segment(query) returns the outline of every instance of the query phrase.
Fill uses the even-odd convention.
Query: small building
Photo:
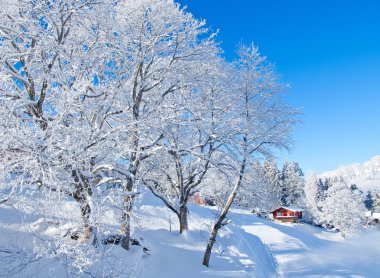
[[[198,193],[200,192],[198,192],[194,193],[191,197],[190,195],[189,201],[192,203],[204,206],[206,203],[205,197],[204,199],[202,196]]]
[[[294,223],[299,222],[302,218],[303,209],[297,207],[291,206],[284,206],[272,211],[273,217],[273,219],[282,222],[287,222]]]
[[[366,210],[365,214],[367,225],[379,224],[380,222],[380,213],[377,212],[367,211]]]

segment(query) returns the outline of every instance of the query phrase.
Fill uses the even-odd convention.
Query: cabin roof
[[[294,212],[300,212],[304,211],[304,210],[298,207],[294,206],[283,206],[276,209],[277,210],[272,211],[272,213],[277,211],[281,209],[283,209]]]

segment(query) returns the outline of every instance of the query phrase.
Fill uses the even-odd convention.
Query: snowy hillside
[[[78,248],[76,252],[88,252],[89,267],[80,272],[75,271],[72,266],[75,261],[72,251],[55,256],[59,248],[75,248],[76,242],[69,239],[55,247],[51,239],[64,234],[48,219],[44,218],[34,211],[28,211],[25,206],[0,205],[0,277],[132,277],[152,278],[157,277],[312,277],[377,277],[380,266],[380,248],[372,243],[380,240],[379,231],[366,232],[360,237],[344,240],[337,234],[305,224],[282,224],[259,218],[244,210],[232,210],[229,216],[233,222],[222,229],[211,258],[210,268],[204,267],[201,263],[211,224],[215,216],[215,209],[193,205],[190,209],[189,221],[190,231],[184,235],[179,234],[175,216],[148,194],[136,209],[135,226],[133,237],[139,239],[141,246],[132,246],[131,251],[125,251],[118,245],[101,245],[96,249],[90,244],[85,248]],[[110,226],[117,224],[111,214],[107,220]],[[62,207],[62,211],[73,204],[68,202]],[[70,226],[70,216],[67,215],[67,225]]]
[[[351,183],[357,184],[362,190],[367,190],[373,188],[380,188],[380,155],[372,157],[372,159],[362,164],[356,163],[349,165],[342,165],[337,168],[337,170],[326,172],[319,176],[323,178],[334,177],[344,177]]]

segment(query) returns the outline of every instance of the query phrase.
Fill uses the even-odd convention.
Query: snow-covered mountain
[[[356,163],[349,165],[342,165],[337,168],[337,170],[331,171],[326,172],[320,175],[321,178],[334,177],[342,177],[346,178],[348,182],[353,183],[359,186],[363,190],[367,190],[375,187],[380,188],[380,155],[377,155],[368,161],[361,164],[360,163]]]

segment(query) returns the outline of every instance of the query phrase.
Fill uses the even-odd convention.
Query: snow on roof
[[[370,217],[372,214],[372,212],[370,211],[366,211],[365,213],[365,217]]]
[[[273,211],[273,212],[278,210],[282,208],[293,212],[303,211],[305,210],[298,207],[294,206],[282,206],[280,207]]]
[[[303,209],[295,206],[283,206],[282,208],[286,209],[290,211],[305,211]]]
[[[377,219],[379,219],[380,221],[380,213],[373,213],[372,216],[372,218]]]

